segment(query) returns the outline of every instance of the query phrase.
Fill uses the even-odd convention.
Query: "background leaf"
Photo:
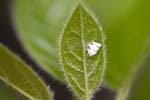
[[[91,7],[101,19],[107,38],[106,40],[107,48],[108,52],[107,53],[108,62],[106,72],[105,79],[109,85],[110,86],[114,88],[120,88],[123,83],[127,77],[129,72],[131,72],[134,68],[136,64],[137,63],[138,63],[140,59],[143,55],[145,47],[145,43],[147,39],[147,22],[146,13],[144,13],[149,11],[146,8],[149,1],[147,0],[128,0],[124,1],[120,0],[111,0],[113,1],[107,0],[99,0],[99,2],[95,2],[98,0],[89,0],[88,4],[92,6]]]
[[[0,99],[3,100],[22,100],[13,92],[15,91],[10,91],[12,90],[7,87],[1,82],[0,83]]]
[[[87,10],[86,11],[80,3],[76,8],[68,22],[64,30],[60,45],[61,47],[61,60],[64,67],[64,71],[67,79],[74,91],[79,97],[82,100],[90,100],[91,97],[96,91],[99,87],[100,83],[102,79],[102,74],[104,67],[104,51],[103,38],[103,34],[100,29],[97,23],[89,13]],[[96,52],[98,53],[90,57],[87,51],[88,45],[93,41],[103,45],[102,46],[98,52]]]
[[[38,64],[39,64],[48,72],[49,72],[58,79],[62,81],[64,81],[64,76],[61,70],[61,68],[58,62],[58,51],[57,40],[58,34],[61,30],[65,21],[65,20],[69,14],[70,9],[72,6],[73,2],[70,0],[23,0],[17,0],[16,3],[16,9],[15,22],[17,25],[17,29],[23,43],[25,47],[29,53],[35,60]]]
[[[144,45],[147,37],[147,33],[149,33],[149,5],[149,0],[124,0],[126,1],[118,0],[85,0],[84,2],[95,12],[97,16],[101,21],[103,25],[107,38],[106,42],[108,51],[108,65],[106,73],[106,80],[109,85],[114,88],[119,88],[128,75],[128,72],[132,70],[135,64],[138,62],[142,55],[144,50]],[[51,71],[54,75],[63,79],[61,76],[63,76],[60,71],[61,67],[60,66],[56,67],[58,63],[56,58],[58,49],[57,48],[57,38],[58,34],[61,30],[62,25],[69,14],[68,14],[74,3],[74,0],[56,0],[49,2],[51,3],[46,3],[50,9],[46,13],[45,10],[41,10],[41,6],[47,7],[41,2],[45,2],[47,0],[39,1],[41,0],[32,1],[28,0],[22,1],[19,0],[20,4],[18,4],[17,9],[18,14],[17,20],[20,26],[19,29],[25,45],[31,53],[34,58],[42,65],[47,69]],[[39,37],[44,39],[49,42],[41,42]],[[49,47],[43,45],[47,44],[52,47],[52,54],[50,48],[46,48]],[[43,20],[41,21],[43,18],[48,25],[44,26]],[[40,41],[36,42],[30,42],[31,40],[33,41],[36,39]],[[44,54],[45,50],[48,50],[49,54]],[[48,12],[49,16],[45,18]],[[50,36],[44,35],[48,33]],[[31,18],[30,17],[31,15],[35,15]],[[51,63],[49,60],[51,57]],[[33,8],[36,10],[31,10]],[[43,16],[39,18],[38,16]],[[50,30],[47,32],[45,30]],[[39,36],[39,31],[41,33]],[[45,39],[48,37],[50,39]],[[35,49],[35,45],[37,45],[36,47]],[[56,14],[58,17],[57,19]]]
[[[1,45],[0,46],[0,79],[9,85],[13,88],[15,89],[30,99],[35,100],[51,100],[51,98],[50,94],[43,83],[42,82],[39,78],[35,73],[35,72],[28,67],[25,63],[18,58],[16,57]]]
[[[140,68],[130,88],[129,91],[127,98],[128,99],[122,99],[125,100],[149,100],[150,98],[149,92],[150,90],[150,85],[149,87],[150,81],[150,58],[149,56],[145,58],[147,59],[143,62],[142,67],[143,68]]]

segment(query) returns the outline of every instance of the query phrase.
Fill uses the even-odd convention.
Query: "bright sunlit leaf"
[[[58,45],[57,47],[58,41],[58,35],[64,24],[65,20],[69,14],[70,9],[72,6],[73,2],[70,0],[23,0],[16,0],[15,10],[16,14],[14,15],[15,19],[16,28],[17,28],[20,38],[21,41],[24,45],[24,47],[32,58],[43,68],[57,79],[62,81],[63,83],[64,79],[64,76],[62,72],[62,68],[59,64],[58,57]]]

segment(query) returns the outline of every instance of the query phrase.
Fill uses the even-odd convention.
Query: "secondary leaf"
[[[108,61],[105,78],[107,82],[111,87],[120,89],[119,88],[124,84],[124,82],[132,70],[133,71],[137,66],[135,65],[139,63],[144,53],[146,41],[147,39],[147,22],[144,11],[146,11],[146,9],[144,8],[146,0],[133,0],[135,1],[133,6],[124,16],[120,17],[111,25],[110,26],[112,27],[105,27],[104,25],[104,28],[107,32],[107,41],[106,41],[108,53],[107,51],[108,59]]]
[[[150,56],[146,57],[144,62],[139,66],[141,66],[138,70],[135,76],[133,77],[136,78],[131,80],[133,81],[128,82],[130,83],[125,86],[124,87],[123,85],[124,89],[122,88],[118,96],[117,100],[149,100],[150,98],[149,92],[150,90],[150,85],[149,87],[150,81],[150,61],[149,63],[150,59]]]
[[[12,92],[12,89],[6,87],[6,85],[4,85],[0,80],[0,99],[3,100],[20,100],[20,96],[19,98],[14,92],[13,90]]]
[[[147,57],[147,58],[140,69],[134,81],[133,80],[133,84],[131,86],[128,96],[126,100],[150,100],[150,94],[149,96],[150,86],[150,57]]]
[[[104,67],[104,51],[103,34],[97,23],[90,13],[80,4],[79,4],[74,11],[65,28],[62,36],[60,45],[61,49],[60,51],[61,55],[61,61],[64,67],[64,71],[66,76],[66,78],[76,94],[78,95],[81,100],[90,100],[91,97],[98,89],[102,79],[102,75]]]
[[[105,78],[106,81],[110,87],[119,89],[122,85],[128,76],[128,73],[135,67],[136,63],[138,63],[140,58],[143,56],[143,52],[145,47],[145,43],[147,36],[148,38],[147,33],[150,33],[147,29],[149,30],[150,29],[148,26],[149,22],[149,13],[147,13],[149,10],[149,0],[85,0],[85,1],[88,5],[96,14],[101,20],[103,24],[103,29],[105,30],[107,38],[106,40],[107,50],[107,61],[108,61]]]
[[[15,89],[27,97],[32,100],[51,100],[51,96],[48,90],[44,84],[33,70],[27,65],[17,57],[12,54],[12,53],[1,45],[0,46],[0,79],[9,85],[13,88]]]
[[[25,48],[29,54],[37,63],[41,65],[41,67],[54,76],[58,79],[62,81],[64,81],[64,76],[61,70],[63,68],[61,67],[60,66],[58,60],[58,51],[57,40],[58,34],[63,26],[63,23],[69,13],[70,9],[72,6],[73,2],[70,0],[23,0],[16,0],[16,8],[15,23],[16,23],[18,32],[21,38],[21,42],[23,43]]]

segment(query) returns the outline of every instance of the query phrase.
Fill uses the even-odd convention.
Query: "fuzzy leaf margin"
[[[102,80],[103,73],[105,64],[104,40],[103,36],[104,36],[101,29],[94,18],[92,16],[83,6],[83,5],[79,3],[74,11],[65,28],[61,38],[60,47],[60,56],[61,62],[64,68],[64,72],[67,80],[71,86],[74,92],[78,95],[81,100],[90,100],[94,93],[97,91]],[[102,46],[96,54],[92,56],[89,56],[87,49],[89,44],[90,43],[94,41],[100,44],[102,44]]]

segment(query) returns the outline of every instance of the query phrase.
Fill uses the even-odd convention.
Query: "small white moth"
[[[97,54],[97,53],[102,45],[100,43],[94,42],[92,42],[88,44],[87,50],[90,57],[91,57]]]

